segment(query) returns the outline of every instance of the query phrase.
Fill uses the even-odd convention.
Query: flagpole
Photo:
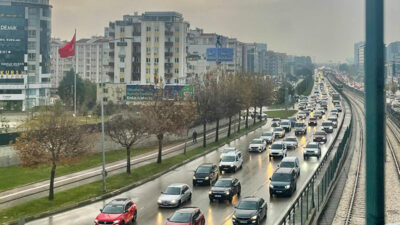
[[[75,71],[74,76],[74,115],[77,116],[76,111],[76,81],[77,71]],[[76,37],[76,28],[75,31],[75,59],[77,63],[77,56],[76,52],[77,54]],[[78,69],[77,67],[76,70]]]

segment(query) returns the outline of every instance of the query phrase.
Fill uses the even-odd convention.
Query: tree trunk
[[[248,126],[248,119],[249,113],[249,109],[248,107],[246,111],[246,116],[245,127],[247,130]]]
[[[184,150],[184,154],[186,155],[187,146],[187,142],[189,131],[189,127],[187,130],[187,136],[185,137],[187,137],[185,141]]]
[[[218,142],[219,138],[219,121],[221,120],[217,119],[216,122],[216,131],[215,138],[215,142]]]
[[[206,124],[208,123],[204,122],[203,123],[203,146],[205,149],[206,145]]]
[[[157,163],[159,163],[159,165],[162,161],[162,146],[163,138],[163,134],[158,134],[157,136],[158,140],[159,148],[158,152]]]
[[[130,146],[128,147],[126,147],[127,164],[127,171],[126,169],[127,174],[131,174],[131,165],[130,161],[131,157],[131,153]]]
[[[56,170],[56,163],[54,162],[52,163],[51,174],[50,179],[49,196],[49,200],[53,200],[54,198],[54,182]]]
[[[260,116],[259,121],[263,120],[262,119],[262,107],[260,107]]]
[[[256,106],[254,106],[254,112],[253,125],[255,125],[256,121],[256,116],[257,118],[256,113]]]
[[[239,111],[239,116],[238,127],[237,131],[239,134],[240,131],[240,127],[241,123],[240,125],[241,121],[241,111]]]
[[[231,121],[232,117],[230,115],[229,119],[228,132],[227,137],[230,137],[231,133]]]

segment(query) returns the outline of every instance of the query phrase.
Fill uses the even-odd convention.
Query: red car
[[[204,215],[199,208],[195,207],[186,207],[175,211],[175,212],[171,217],[166,220],[168,220],[166,224],[167,225],[205,225],[205,219]]]
[[[100,209],[100,213],[96,218],[94,222],[95,224],[96,225],[110,224],[117,225],[123,225],[135,222],[137,218],[137,208],[134,202],[127,198],[119,198],[110,202],[102,209]]]

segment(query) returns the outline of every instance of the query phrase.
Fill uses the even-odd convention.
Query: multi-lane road
[[[113,198],[124,197],[128,197],[132,199],[138,207],[138,225],[156,225],[165,224],[167,218],[172,215],[175,209],[159,209],[157,205],[157,200],[161,191],[170,184],[175,183],[186,183],[192,188],[193,194],[191,202],[184,205],[185,206],[191,205],[199,207],[205,215],[207,225],[213,225],[232,224],[231,217],[233,210],[233,205],[237,204],[239,199],[235,196],[232,202],[217,202],[210,203],[208,196],[208,192],[211,187],[192,186],[192,179],[194,170],[202,163],[214,163],[218,165],[220,151],[227,145],[219,149],[178,168],[156,179]],[[240,180],[242,187],[242,197],[249,196],[256,196],[263,197],[268,203],[268,211],[267,220],[261,224],[274,224],[280,220],[283,214],[293,202],[307,180],[318,166],[321,159],[311,158],[305,161],[303,159],[303,149],[308,141],[312,141],[312,134],[320,127],[308,127],[307,135],[302,136],[298,136],[299,147],[297,149],[288,151],[288,156],[296,156],[300,159],[301,174],[297,182],[297,190],[293,196],[269,199],[269,180],[280,161],[279,159],[268,160],[268,151],[260,153],[247,153],[249,143],[252,139],[260,137],[263,131],[270,130],[270,119],[266,125],[228,144],[242,151],[244,158],[243,168],[233,174],[232,173],[224,174],[220,177],[235,177]],[[27,223],[32,225],[36,224],[40,225],[53,224],[92,224],[100,209],[108,202],[113,199],[107,199],[107,200],[95,203],[79,208]],[[334,133],[328,135],[328,142],[322,145],[322,155],[323,157],[338,131],[335,129]],[[341,113],[339,123],[343,118],[344,112]],[[294,136],[294,130],[292,130],[289,135]],[[318,120],[319,126],[322,120]],[[332,108],[331,103],[328,108]]]

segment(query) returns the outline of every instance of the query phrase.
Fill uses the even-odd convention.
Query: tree
[[[343,72],[348,72],[349,71],[349,67],[348,64],[344,63],[345,64],[340,64],[339,66],[339,70]]]
[[[131,149],[134,144],[143,137],[146,131],[146,125],[143,119],[137,116],[135,116],[131,113],[124,113],[126,114],[119,115],[111,119],[106,125],[106,132],[109,137],[115,142],[123,146],[126,150],[127,169],[126,171],[129,175],[131,172]]]
[[[228,131],[227,136],[230,137],[231,131],[232,117],[241,110],[241,99],[239,91],[239,79],[235,76],[230,74],[226,74],[221,77],[220,82],[220,88],[221,92],[220,97],[220,105],[223,110],[223,115],[228,117],[229,121],[228,127]]]
[[[74,82],[75,72],[72,68],[71,70],[67,72],[63,79],[62,79],[58,88],[58,94],[63,103],[70,107],[74,106]],[[76,75],[76,93],[77,105],[80,105],[84,100],[85,99],[84,95],[85,86],[83,81],[80,76]]]
[[[91,109],[96,105],[97,95],[97,89],[96,84],[92,82],[89,80],[85,80],[83,81],[84,85],[84,99],[83,103],[81,107],[88,107],[86,108]]]
[[[273,90],[274,92],[274,82],[267,76],[256,76],[254,79],[254,90],[253,88],[254,94],[253,102],[254,106],[254,123],[253,121],[254,125],[256,121],[256,107],[260,107],[260,115],[262,114],[262,107],[265,106],[270,105],[273,103],[274,99]],[[260,120],[261,122],[262,117],[260,116],[259,121]]]
[[[294,90],[292,85],[288,82],[284,82],[280,87],[278,90],[276,100],[276,104],[284,104],[285,102],[285,85],[283,84],[286,84],[288,91],[288,96],[291,95],[293,96],[294,94]]]
[[[242,108],[247,110],[246,111],[245,127],[247,130],[248,126],[249,109],[252,105],[253,106],[254,90],[253,92],[254,80],[252,75],[241,74],[243,75],[240,75],[240,85],[239,89],[241,94],[242,100]]]
[[[82,128],[72,116],[65,113],[61,103],[57,102],[54,106],[49,107],[47,111],[41,110],[36,117],[25,122],[24,126],[25,130],[21,134],[16,140],[14,146],[24,166],[30,166],[34,167],[42,164],[51,163],[49,194],[49,200],[54,200],[54,180],[55,178],[57,165],[61,162],[71,160],[80,156],[88,151],[92,143],[90,139],[91,135]]]

